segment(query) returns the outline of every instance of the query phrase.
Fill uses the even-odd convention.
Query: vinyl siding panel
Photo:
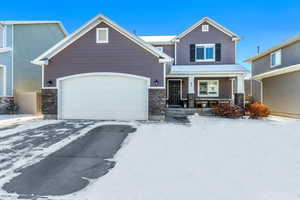
[[[28,25],[14,25],[14,88],[16,92],[21,91],[27,91],[25,92],[36,91],[42,87],[42,68],[39,66],[32,64],[31,65],[31,61],[37,57],[65,37],[64,34],[57,24],[34,24]]]
[[[274,114],[278,114],[296,117],[300,119],[300,92],[299,88],[300,84],[300,72],[294,72],[286,74],[265,79],[263,79],[263,103],[269,106]]]
[[[156,47],[163,47],[163,52],[167,54],[169,56],[173,58],[175,57],[175,46],[173,45],[153,45]]]
[[[202,32],[201,27],[201,25],[195,29],[179,40],[181,41],[177,43],[177,64],[180,65],[190,65],[213,64],[234,64],[235,62],[235,42],[232,41],[232,38],[221,31],[210,25],[209,26],[209,32]],[[215,44],[217,43],[221,43],[221,61],[219,62],[190,62],[190,45],[193,44]],[[202,24],[206,24],[208,23],[204,23]]]
[[[158,86],[163,86],[164,78],[164,69],[163,64],[158,63],[158,58],[143,48],[127,38],[103,22],[98,25],[66,48],[51,59],[48,66],[45,67],[44,76],[45,74],[45,86],[50,79],[54,84],[50,86],[55,86],[57,78],[82,73],[105,72],[127,73],[151,78],[151,86],[154,86],[154,81],[158,79]],[[96,44],[96,28],[109,28],[109,43],[105,44]]]

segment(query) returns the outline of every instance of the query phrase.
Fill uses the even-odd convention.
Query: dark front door
[[[181,88],[181,84],[180,80],[169,80],[169,104],[172,105],[180,105]]]

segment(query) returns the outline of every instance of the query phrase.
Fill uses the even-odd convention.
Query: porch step
[[[206,116],[210,116],[214,114],[212,113],[213,109],[207,108],[198,109],[194,108],[193,108],[167,108],[166,112],[166,116],[169,117],[186,117],[190,115],[195,115],[193,114],[198,113],[200,115]]]

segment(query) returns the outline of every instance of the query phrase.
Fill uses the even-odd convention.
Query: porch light
[[[160,82],[156,79],[154,82],[154,83],[156,87],[159,83]]]
[[[52,85],[53,83],[50,79],[49,81],[48,79],[47,84],[48,87]]]

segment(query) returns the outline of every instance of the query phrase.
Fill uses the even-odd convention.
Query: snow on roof
[[[156,44],[161,43],[171,43],[174,38],[175,40],[176,35],[165,35],[163,36],[139,36],[140,38],[149,43],[154,43],[152,44],[158,43]]]
[[[203,73],[207,72],[208,73],[215,72],[228,73],[232,72],[241,73],[245,73],[249,71],[241,65],[237,64],[232,64],[234,65],[175,65],[171,67],[170,75],[171,74],[175,74],[194,73]]]

